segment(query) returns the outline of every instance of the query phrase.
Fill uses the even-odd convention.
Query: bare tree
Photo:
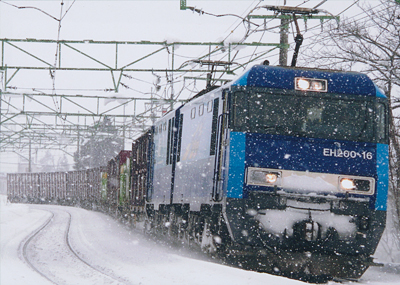
[[[361,71],[369,75],[380,88],[384,91],[390,102],[389,114],[390,158],[389,202],[394,219],[392,220],[394,224],[392,228],[395,238],[391,239],[395,246],[400,250],[400,114],[400,5],[394,0],[381,0],[379,4],[373,7],[369,5],[359,4],[363,12],[361,16],[341,20],[340,24],[333,23],[322,33],[318,35],[309,49],[303,57],[302,62],[310,63],[322,68]]]

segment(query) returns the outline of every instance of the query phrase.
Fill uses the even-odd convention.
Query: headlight
[[[280,184],[280,181],[281,173],[276,171],[271,171],[267,169],[254,168],[250,167],[248,168],[247,177],[247,184],[256,185],[268,186],[272,186]]]
[[[355,187],[354,180],[346,178],[342,178],[344,179],[341,179],[340,183],[340,187],[344,190],[353,190]]]
[[[374,193],[375,181],[373,178],[363,177],[362,178],[358,177],[339,177],[339,185],[340,189],[351,193],[367,194],[371,194]]]
[[[304,90],[308,90],[310,87],[310,82],[307,80],[300,78],[297,80],[297,84],[296,84],[299,89]]]
[[[276,173],[267,173],[265,176],[266,182],[272,184],[276,182],[278,178],[278,174]]]
[[[295,80],[295,89],[297,90],[306,91],[323,92],[327,92],[327,80],[323,79],[318,79],[306,78],[296,77]]]

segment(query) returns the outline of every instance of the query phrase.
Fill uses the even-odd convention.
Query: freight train
[[[209,253],[238,261],[242,267],[262,270],[288,276],[321,276],[343,278],[359,278],[373,262],[372,257],[385,227],[388,184],[388,101],[383,92],[364,74],[349,72],[256,65],[235,80],[221,87],[213,87],[199,93],[186,103],[162,117],[143,135],[132,144],[132,151],[123,152],[104,169],[97,169],[103,177],[108,176],[97,189],[96,202],[112,211],[136,218],[145,217],[145,233],[170,236],[183,243],[197,246]],[[9,175],[9,189],[15,189],[11,185],[19,174]],[[21,195],[16,195],[11,191],[8,196],[13,200],[21,199]]]

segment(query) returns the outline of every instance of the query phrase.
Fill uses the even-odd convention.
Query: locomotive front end
[[[387,103],[385,97],[366,76],[352,73],[341,73],[259,66],[252,69],[243,78],[232,85],[229,95],[229,130],[227,134],[227,145],[225,183],[227,217],[232,235],[237,243],[255,248],[259,251],[258,264],[267,263],[276,270],[299,271],[299,266],[314,275],[326,274],[331,276],[357,278],[372,264],[370,256],[374,253],[385,226],[388,177]]]

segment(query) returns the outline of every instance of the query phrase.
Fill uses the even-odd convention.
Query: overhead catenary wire
[[[303,45],[302,49],[303,48],[304,49],[309,46],[313,45],[317,45],[317,42],[320,42],[321,40],[320,38],[318,41],[314,38],[317,38],[321,35],[317,34],[310,37],[307,37],[307,40],[312,42],[309,44]],[[358,2],[360,1],[358,0],[356,1],[336,15],[337,16],[341,15],[342,14],[349,9],[349,7],[355,6],[353,5]],[[313,26],[315,27],[308,28],[308,31],[312,31],[320,27],[319,23],[318,25]],[[362,15],[366,13],[364,11],[354,16],[349,18],[349,19],[359,17],[357,16]],[[380,4],[376,5],[378,6],[373,7],[374,10],[376,8],[382,5]],[[291,42],[289,44],[291,45],[295,42]],[[327,20],[327,24],[329,21],[333,21],[331,20]],[[368,16],[364,16],[363,18],[367,17]],[[314,39],[314,41],[310,41],[313,39]],[[325,47],[320,47],[323,48]],[[275,53],[274,55],[276,55]],[[275,63],[276,65],[276,62]]]
[[[273,30],[275,28],[279,27],[279,25],[275,27],[271,27],[267,30]],[[346,10],[350,7],[351,6],[354,5],[354,3],[358,2],[357,1],[353,3],[351,3],[353,4],[349,6],[349,7],[348,6]],[[179,54],[175,53],[175,56],[179,56]],[[306,1],[302,2],[304,3],[308,2]],[[261,32],[265,33],[265,29],[264,31]],[[254,54],[255,54],[254,50],[253,53]],[[231,35],[226,36],[228,37]],[[259,3],[261,2],[260,0]],[[254,10],[253,8],[252,11]],[[255,8],[257,8],[256,6]],[[258,5],[258,4],[257,3],[257,5]],[[71,8],[71,7],[70,6],[70,8]],[[65,16],[65,15],[64,14],[64,16]],[[272,20],[271,19],[271,21],[272,21]],[[311,29],[312,29],[312,28],[311,27]],[[244,36],[244,38],[245,38],[245,37]],[[261,38],[262,38],[262,37],[261,36]],[[236,55],[235,54],[235,56],[236,56]],[[250,58],[251,58],[251,57],[250,56]]]
[[[252,8],[250,12],[259,7],[256,6],[259,6],[259,2],[260,3],[263,1],[258,1],[258,4],[253,8]],[[310,1],[305,1],[298,5],[303,5],[303,4],[308,2]],[[357,1],[355,2],[354,2],[348,7],[347,8],[347,9],[353,5],[355,4],[353,3],[359,2]],[[272,31],[274,27],[272,27],[268,30]],[[175,53],[175,56],[179,56],[179,54]],[[239,20],[240,19],[245,17],[241,16],[240,16]],[[70,8],[69,6],[69,10],[71,8],[73,4],[72,4]],[[261,31],[264,33],[265,33],[265,31]],[[229,34],[227,37],[228,37],[231,35]],[[253,54],[255,53],[253,50]],[[65,13],[64,16],[62,17],[65,17]],[[280,26],[275,26],[278,27]],[[211,12],[210,14],[212,14]],[[247,14],[249,14],[248,12]]]
[[[241,41],[239,42],[244,42],[256,29],[252,31],[250,28],[248,28],[245,35],[243,36]],[[276,28],[280,27],[280,25],[276,25],[278,26],[271,27],[267,29],[266,26],[263,30],[262,29],[263,33],[259,41],[260,43],[267,30],[272,30]],[[257,46],[253,52],[254,53],[250,56],[250,60],[246,63],[241,66],[244,68],[246,68],[249,63],[250,63],[253,56],[254,56],[256,49],[257,51]],[[251,12],[247,14],[247,17],[254,11],[257,9],[263,8],[264,6],[260,7],[255,7],[255,8],[251,10]],[[277,18],[278,15],[276,14],[274,18],[270,19],[268,23],[272,21]],[[238,54],[240,52],[238,51],[237,51],[232,60],[234,60]],[[220,77],[221,79],[224,74],[223,72]]]
[[[59,54],[59,44],[61,29],[61,23],[62,21],[74,4],[76,0],[74,0],[72,4],[70,6],[66,11],[64,14],[63,11],[64,2],[65,1],[61,0],[61,6],[59,18],[57,18],[43,10],[33,6],[18,6],[7,2],[2,0],[0,0],[3,3],[9,5],[18,9],[32,9],[40,12],[58,22],[57,37],[57,42],[56,47],[55,58],[54,62],[53,69],[49,69],[50,76],[52,80],[52,93],[55,94],[56,92],[55,79],[56,81],[56,68]],[[53,97],[52,97],[53,103],[55,107],[58,111],[60,111],[60,107],[57,98]],[[65,120],[65,117],[61,119]]]
[[[324,41],[330,37],[327,35],[321,36],[321,34],[316,34],[312,36],[307,38],[307,39],[311,43],[304,45],[304,48],[317,46],[319,42],[320,42]],[[350,20],[357,19],[357,21],[363,20],[364,19],[368,17],[368,15],[365,15],[366,11],[362,11],[362,12],[358,14],[348,18],[345,20]],[[381,4],[379,4],[374,7],[371,8],[371,10],[374,9],[374,10],[383,5]],[[319,48],[319,52],[321,49],[328,48],[325,46],[320,46]],[[338,15],[348,10],[348,7],[345,9],[340,13]],[[365,16],[362,17],[360,18],[356,18],[361,15]],[[312,30],[317,27],[318,26],[314,27],[313,26]],[[371,23],[371,25],[370,28],[372,25]]]
[[[255,32],[256,32],[260,31],[256,29],[255,30],[251,30],[247,29],[247,31],[240,41],[240,42],[244,42],[249,36]],[[271,31],[281,26],[279,25],[275,25],[277,26],[270,27],[267,29],[262,30],[263,34],[260,39],[260,41],[261,41],[266,31]],[[344,10],[340,13],[337,15],[339,15],[343,13],[358,2],[360,0],[357,0],[351,4]],[[263,7],[258,7],[259,3],[261,3],[261,0],[246,16],[248,15],[255,10],[259,9]],[[249,57],[249,62],[250,62],[252,58],[255,54],[257,47]],[[236,51],[235,55],[233,56],[232,60],[236,58],[240,51]],[[231,35],[232,35],[233,31],[225,37],[224,42]],[[203,11],[205,13],[201,13],[203,14],[212,15],[216,15],[212,13],[207,13]],[[225,55],[219,60],[225,59],[227,55]],[[299,6],[309,1],[304,1],[304,2],[298,5]],[[241,23],[234,28],[236,29],[243,23]],[[241,65],[245,68],[248,64],[248,63],[243,65]],[[267,22],[271,22],[275,19],[271,19]],[[310,31],[314,30],[314,27],[309,29]],[[316,25],[315,27],[319,27],[321,25]],[[242,19],[245,17],[238,17]],[[223,74],[219,77],[222,78]],[[321,4],[320,2],[320,4],[315,7],[317,7]],[[259,26],[261,25],[256,25]]]
[[[335,16],[338,16],[342,14],[348,10],[360,1],[358,0],[356,0]],[[367,17],[365,14],[365,11],[363,11],[358,14],[354,16],[349,18],[349,19],[358,17],[360,15],[364,15],[361,19]],[[321,26],[318,24],[313,27],[309,28],[308,31],[312,31]],[[303,46],[304,49],[317,43],[312,43]],[[311,40],[309,39],[314,38],[321,36],[318,34],[317,35],[313,35],[311,38],[307,38],[307,40]],[[379,4],[374,7],[370,8],[372,9],[375,9],[382,5],[380,4]],[[272,29],[276,28],[280,26],[275,26],[277,27],[272,27],[268,29],[270,30],[274,30]],[[292,42],[288,43],[291,45],[294,43]],[[332,20],[327,20],[327,24],[330,21]],[[276,54],[272,54],[272,56],[276,56]],[[249,60],[250,61],[251,59],[251,55]],[[321,48],[323,48],[322,46]]]
[[[256,57],[258,53],[255,53],[257,52],[253,50],[252,55],[246,55],[245,57],[241,57],[243,58],[247,57],[249,61],[255,56]],[[174,75],[174,78],[178,77],[176,76],[181,76],[180,73],[178,73]],[[177,57],[181,56],[179,54],[175,52],[175,56]],[[236,55],[235,56],[236,59],[238,55],[242,53],[241,52]],[[315,29],[311,28],[309,30],[310,32]],[[270,27],[270,30],[273,30],[274,27]],[[226,58],[226,54],[224,54],[223,58]],[[262,41],[262,37],[263,38],[261,35],[260,39],[261,37],[260,41]],[[264,35],[265,33],[265,31],[261,31],[263,32]],[[316,27],[320,26],[318,25],[314,26]],[[234,51],[234,47],[232,50]],[[279,24],[278,26],[275,27],[279,27]],[[244,66],[246,65],[241,65]],[[353,2],[352,4],[354,4]],[[151,84],[150,82],[149,84]]]

